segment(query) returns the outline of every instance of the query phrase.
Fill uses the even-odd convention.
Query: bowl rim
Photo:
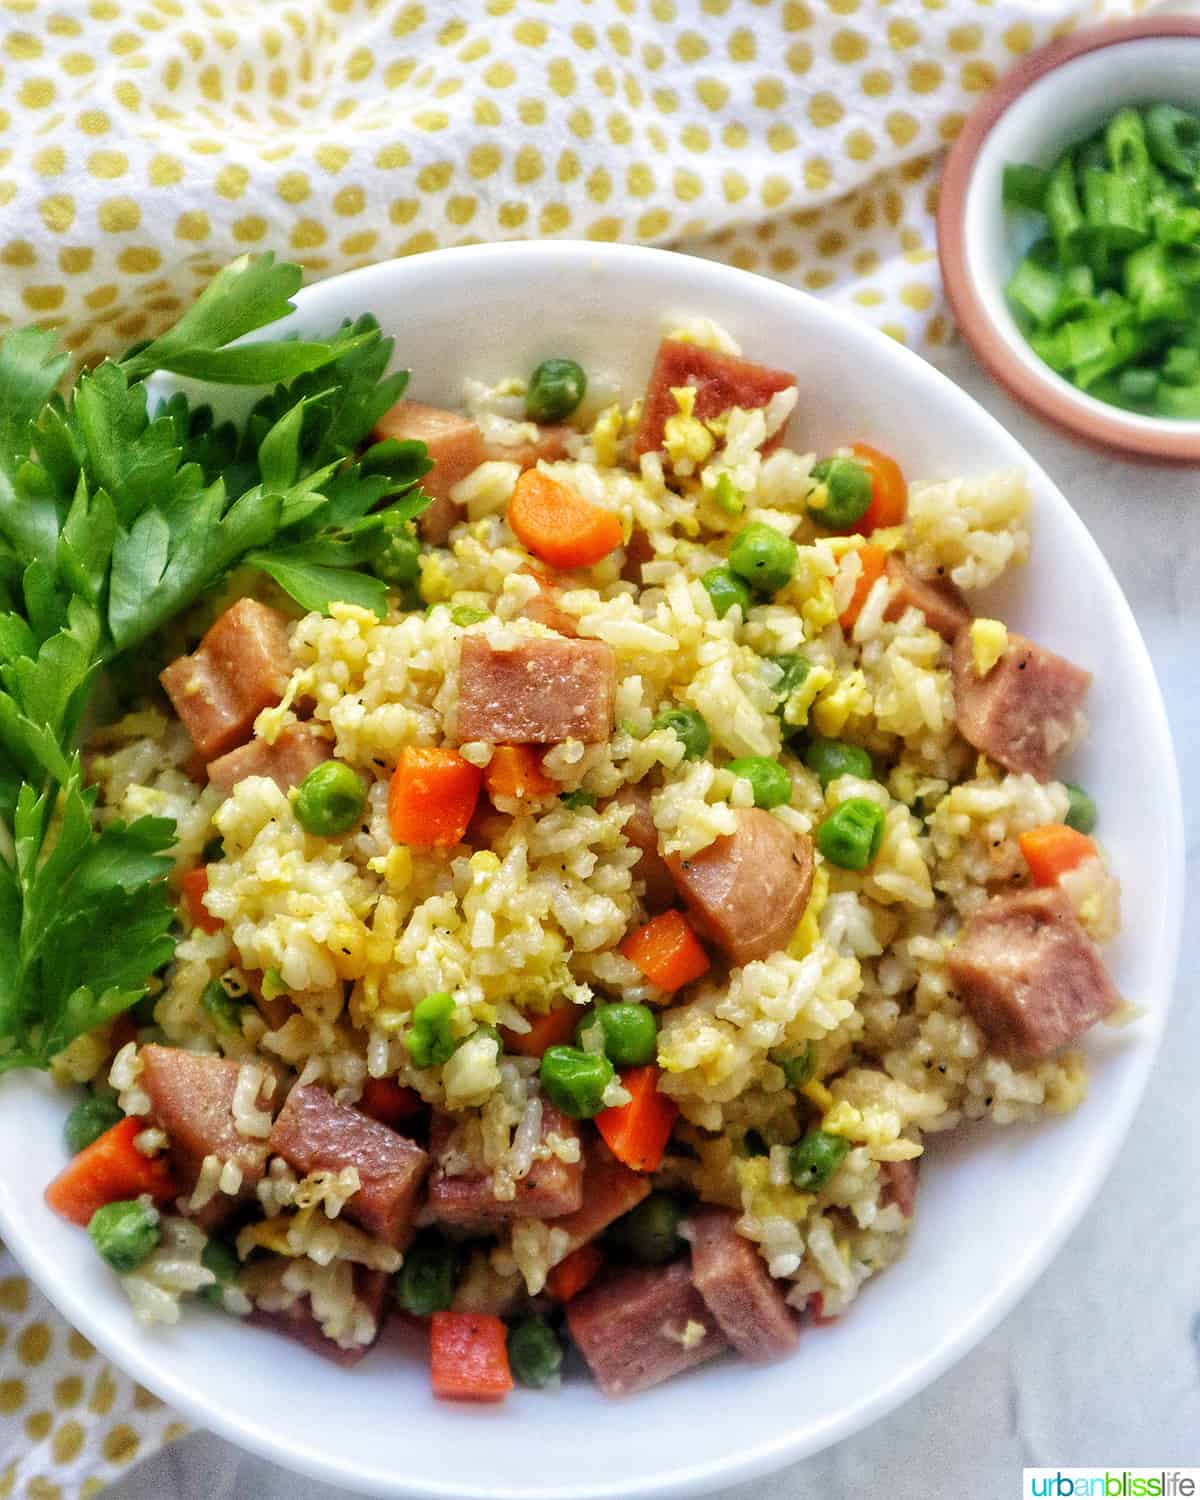
[[[985,370],[1025,409],[1094,447],[1138,460],[1176,464],[1200,463],[1200,434],[1190,422],[1185,430],[1172,430],[1185,424],[1135,425],[1125,421],[1115,406],[1110,417],[1066,393],[1016,356],[990,316],[968,267],[965,220],[968,187],[986,139],[1003,114],[1035,84],[1064,65],[1093,52],[1141,40],[1177,37],[1200,38],[1200,16],[1165,16],[1113,22],[1083,30],[1032,53],[1002,78],[972,112],[949,152],[940,182],[936,220],[938,255],[948,302],[957,324]]]
[[[1161,1046],[1172,997],[1181,941],[1185,882],[1182,799],[1174,747],[1161,693],[1141,632],[1122,590],[1095,541],[1056,484],[1008,428],[937,368],[840,309],[792,287],[715,262],[689,259],[694,276],[741,287],[755,299],[755,317],[804,303],[818,319],[840,323],[855,340],[872,340],[884,364],[934,383],[950,406],[970,406],[982,423],[1019,452],[1032,486],[1063,506],[1076,544],[1099,567],[1128,652],[1148,679],[1145,706],[1163,764],[1161,790],[1166,836],[1162,865],[1166,872],[1157,970],[1162,983],[1149,992],[1148,1029],[1139,1039],[1139,1077],[1109,1117],[1104,1145],[1069,1186],[1049,1231],[1036,1236],[1028,1253],[938,1340],[901,1369],[884,1372],[860,1397],[799,1439],[784,1426],[728,1451],[722,1460],[693,1461],[684,1453],[643,1477],[632,1474],[619,1490],[586,1479],[536,1490],[542,1500],[611,1500],[615,1494],[669,1500],[765,1476],[869,1427],[949,1371],[1009,1314],[1061,1250],[1096,1197],[1123,1145]],[[526,1500],[529,1491],[499,1473],[486,1489],[448,1479],[411,1481],[400,1471],[384,1477],[339,1452],[293,1451],[251,1411],[233,1409],[218,1390],[201,1387],[174,1366],[165,1344],[151,1356],[131,1342],[127,1323],[111,1326],[79,1286],[55,1276],[31,1222],[23,1215],[0,1173],[0,1235],[37,1287],[53,1286],[52,1306],[118,1367],[176,1407],[191,1422],[294,1472],[361,1492],[411,1500]],[[403,274],[400,268],[437,258],[455,266],[466,285],[472,268],[487,260],[525,261],[546,276],[564,261],[603,262],[629,276],[679,260],[675,251],[578,240],[489,244],[455,248],[356,269],[307,287],[294,298],[298,318],[338,316],[375,277]],[[54,1088],[45,1075],[33,1075],[31,1087]]]

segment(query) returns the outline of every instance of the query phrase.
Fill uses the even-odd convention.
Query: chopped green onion
[[[1173,345],[1167,349],[1161,369],[1161,379],[1174,385],[1191,385],[1200,380],[1200,349],[1183,345]]]
[[[1059,274],[1038,264],[1027,256],[1020,264],[1006,287],[1006,294],[1009,300],[1032,319],[1035,325],[1041,326],[1050,322],[1058,307],[1063,293],[1063,282]]]
[[[1155,400],[1156,415],[1183,420],[1193,421],[1200,420],[1200,383],[1188,386],[1180,386],[1163,383],[1159,386]]]
[[[1049,174],[1045,169],[1027,164],[1012,163],[1004,165],[1002,187],[1004,206],[1016,209],[1023,209],[1039,213],[1043,211]]]
[[[713,499],[717,506],[727,514],[736,515],[741,514],[745,509],[745,501],[742,493],[734,483],[728,471],[722,471],[718,476],[713,491]]]
[[[1053,312],[1053,321],[1058,322],[1090,310],[1096,298],[1096,278],[1091,266],[1081,264],[1067,268],[1063,273],[1059,300]]]
[[[1114,171],[1128,178],[1146,179],[1150,164],[1150,157],[1146,139],[1145,127],[1140,112],[1131,106],[1118,111],[1107,124],[1105,135],[1108,156]]]
[[[1153,402],[1157,389],[1159,377],[1153,369],[1132,367],[1122,371],[1117,380],[1121,402],[1136,406]]]
[[[1048,171],[1018,163],[1006,166],[1001,191],[1006,208],[1042,215],[1048,232],[1021,257],[1006,286],[1006,296],[1034,352],[1057,373],[1097,398],[1121,407],[1185,420],[1194,418],[1200,386],[1200,115],[1166,103],[1115,110],[1101,130],[1065,151]]]
[[[1126,294],[1135,307],[1139,320],[1145,322],[1186,318],[1188,313],[1187,296],[1173,274],[1165,249],[1161,244],[1150,243],[1137,250],[1126,259],[1124,266],[1124,278]]]
[[[1200,172],[1200,116],[1166,103],[1159,103],[1148,108],[1145,113],[1146,140],[1151,156],[1166,171],[1193,183]]]
[[[1053,236],[1061,254],[1069,251],[1084,225],[1084,217],[1079,200],[1073,165],[1070,156],[1064,156],[1051,172],[1047,182],[1044,200],[1044,210]]]

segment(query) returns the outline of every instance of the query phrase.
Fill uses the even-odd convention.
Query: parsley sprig
[[[219,273],[172,329],[151,342],[79,376],[65,397],[58,391],[70,359],[41,328],[23,329],[0,339],[0,1070],[45,1065],[75,1037],[135,1004],[145,993],[147,976],[171,959],[174,907],[166,882],[175,825],[157,817],[96,825],[94,789],[85,787],[77,741],[84,714],[102,670],[120,664],[234,568],[246,563],[269,575],[307,611],[341,599],[386,613],[387,587],[369,571],[428,503],[417,482],[430,466],[423,444],[390,441],[364,446],[378,418],[403,394],[408,372],[386,373],[393,347],[369,316],[344,326],[327,339],[242,339],[289,313],[302,272],[267,255],[241,258]],[[160,371],[211,384],[271,387],[240,422],[216,420],[209,406],[180,391],[157,403],[145,382]]]

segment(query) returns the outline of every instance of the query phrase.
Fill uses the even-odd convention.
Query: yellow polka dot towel
[[[919,348],[934,349],[946,336],[934,251],[932,212],[940,154],[974,102],[1021,53],[1094,16],[1102,0],[291,0],[0,0],[0,327],[34,321],[60,327],[69,347],[90,357],[157,332],[224,261],[247,249],[275,248],[317,278],[375,260],[477,241],[537,236],[629,240],[672,246],[765,273],[829,297]],[[171,1414],[72,1335],[0,1252],[0,1498],[91,1494],[129,1461],[181,1430]]]
[[[107,1364],[81,1335],[68,1329],[0,1246],[0,1500],[82,1500],[97,1494],[132,1462],[185,1431],[175,1415],[155,1397]]]
[[[931,213],[939,154],[977,98],[1020,53],[1096,15],[1100,0],[331,0],[0,0],[0,323],[56,323],[74,350],[92,354],[141,338],[169,320],[219,264],[249,248],[273,247],[317,278],[369,261],[475,241],[538,236],[633,240],[674,246],[751,268],[826,295],[921,348],[944,339]]]

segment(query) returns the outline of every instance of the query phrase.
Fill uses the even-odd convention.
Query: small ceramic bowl
[[[1200,422],[1157,418],[1123,411],[1083,393],[1049,368],[1031,349],[1007,305],[1003,288],[1033,236],[1031,226],[1004,212],[1001,193],[1003,167],[1011,161],[1051,166],[1065,148],[1095,131],[1120,107],[1162,101],[1200,108],[1200,17],[1157,17],[1087,29],[1034,53],[1001,81],[970,117],[948,157],[939,195],[938,242],[943,278],[951,308],[963,334],[984,367],[1022,406],[1092,445],[1162,462],[1200,463]]]

